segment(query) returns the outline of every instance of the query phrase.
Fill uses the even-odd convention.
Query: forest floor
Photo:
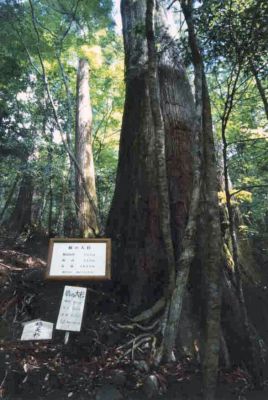
[[[48,282],[43,279],[46,266],[47,243],[41,240],[36,240],[29,245],[4,239],[0,244],[0,399],[9,400],[61,400],[65,399],[88,400],[143,400],[147,399],[178,400],[200,400],[202,396],[200,369],[197,362],[186,358],[175,363],[162,365],[157,368],[151,366],[149,348],[146,340],[136,347],[137,340],[146,338],[145,332],[138,332],[134,329],[127,331],[118,328],[127,323],[126,312],[122,306],[119,307],[111,292],[110,284],[81,284],[88,288],[86,311],[81,332],[71,334],[68,345],[64,345],[64,332],[55,330],[52,341],[20,341],[24,322],[40,318],[45,321],[56,323],[64,285],[63,283]],[[217,400],[263,400],[268,398],[268,379],[262,391],[253,390],[246,372],[237,368],[229,371],[220,371]]]

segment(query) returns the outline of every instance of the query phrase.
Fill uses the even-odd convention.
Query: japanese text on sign
[[[56,329],[60,330],[73,331],[80,331],[81,329],[82,318],[83,314],[86,296],[87,288],[69,286],[65,286],[61,304],[57,322]]]
[[[105,277],[106,271],[106,242],[96,243],[83,243],[69,242],[65,243],[59,242],[54,242],[53,250],[50,269],[50,276],[58,277],[71,276],[89,276],[101,276]]]
[[[54,324],[49,322],[38,320],[34,320],[36,321],[31,321],[24,324],[23,332],[21,338],[21,340],[48,340],[52,339],[53,325]]]

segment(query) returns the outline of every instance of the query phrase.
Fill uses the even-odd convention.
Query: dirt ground
[[[141,400],[145,399],[180,400],[196,400],[202,398],[201,377],[198,362],[186,358],[176,363],[163,365],[157,368],[152,367],[149,357],[147,341],[135,350],[134,338],[142,333],[134,331],[127,333],[117,328],[123,322],[124,306],[116,303],[111,294],[109,284],[82,284],[88,288],[85,316],[81,332],[71,334],[69,345],[64,345],[64,332],[54,331],[52,341],[26,342],[20,340],[23,322],[39,318],[45,321],[56,322],[64,286],[64,283],[44,282],[44,271],[46,266],[47,242],[36,243],[34,248],[30,246],[12,246],[0,241],[0,367],[0,399],[9,400],[59,400],[64,399],[91,400]],[[238,368],[229,371],[220,371],[217,400],[266,400],[268,396],[268,377],[262,391],[251,389],[250,380],[245,371]],[[266,312],[262,309],[260,318],[266,318]]]

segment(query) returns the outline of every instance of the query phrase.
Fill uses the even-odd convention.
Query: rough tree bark
[[[15,207],[10,218],[8,226],[10,230],[15,232],[20,233],[27,227],[30,227],[31,223],[32,202],[33,196],[33,177],[27,172],[23,174],[21,181],[18,196],[16,202]]]
[[[165,137],[161,137],[162,144],[156,137],[162,129],[156,133],[148,82],[147,43],[145,31],[146,0],[135,2],[128,0],[122,0],[121,5],[124,39],[126,74],[126,95],[121,135],[119,161],[115,192],[107,226],[107,234],[113,238],[113,279],[119,281],[124,292],[129,298],[131,309],[137,311],[151,305],[162,296],[168,286],[170,279],[166,239],[163,235],[163,220],[160,216],[163,211],[170,212],[170,227],[175,263],[180,254],[183,236],[187,220],[192,191],[193,171],[193,147],[194,103],[189,84],[179,56],[176,44],[171,42],[162,11],[158,10],[156,20],[159,47],[157,58],[157,72]],[[166,167],[168,189],[169,205],[163,205],[159,185],[159,168]],[[165,167],[159,157],[166,160]],[[161,148],[161,154],[156,154]]]
[[[217,380],[220,345],[220,329],[221,307],[221,276],[223,264],[222,251],[222,243],[218,197],[218,186],[216,156],[213,133],[210,101],[204,71],[203,70],[202,78],[203,122],[202,126],[204,145],[204,162],[203,191],[205,203],[205,210],[203,219],[201,224],[205,229],[205,233],[204,237],[205,241],[204,261],[203,263],[204,267],[203,274],[206,303],[206,321],[203,356],[204,399],[209,400],[213,400],[215,392]]]
[[[8,192],[6,200],[2,210],[1,209],[0,216],[0,224],[2,224],[6,210],[7,210],[10,204],[16,189],[19,179],[19,174],[17,174],[12,185],[11,186]]]
[[[234,211],[231,205],[231,197],[229,187],[229,179],[227,165],[227,144],[225,134],[225,129],[233,104],[234,96],[239,75],[241,69],[238,69],[236,78],[225,108],[225,118],[223,120],[223,162],[224,166],[223,171],[226,196],[227,213],[229,217],[229,227],[232,246],[233,259],[236,285],[232,288],[234,280],[230,282],[226,275],[220,275],[213,260],[211,266],[212,285],[220,279],[225,283],[225,297],[226,295],[226,279],[230,285],[228,297],[233,299],[232,313],[238,313],[240,320],[238,327],[238,331],[246,344],[247,350],[242,357],[251,375],[256,386],[261,386],[261,372],[260,351],[257,350],[255,331],[251,328],[246,307],[242,285],[238,252],[238,243],[236,238],[234,216]],[[214,209],[214,216],[219,212],[217,194],[214,189],[218,186],[215,159],[211,158],[211,154],[215,156],[215,151],[213,143],[213,135],[210,103],[202,58],[195,32],[192,14],[192,0],[181,0],[182,9],[187,23],[189,39],[189,43],[192,53],[192,57],[195,70],[195,77],[201,74],[196,72],[196,66],[199,65],[202,72],[202,93],[203,115],[202,120],[204,143],[205,160],[210,161],[210,166],[206,165],[204,169],[205,173],[204,180],[206,197],[210,197],[213,202],[213,204],[207,208],[209,217],[209,213]],[[212,289],[211,298],[211,311],[214,316],[208,317],[208,324],[211,334],[208,333],[205,347],[209,350],[204,352],[204,375],[205,391],[207,391],[207,398],[213,398],[213,392],[215,388],[216,378],[217,361],[219,349],[219,337],[214,333],[219,332],[220,302],[219,292]],[[214,218],[211,220],[218,221],[218,225],[212,226],[208,226],[207,232],[211,234],[205,240],[213,246],[212,251],[216,257],[221,253],[222,244],[220,232],[219,216],[218,219]],[[228,351],[227,342],[223,336],[221,342],[225,344],[222,353]],[[236,295],[229,293],[232,289]],[[241,334],[241,326],[243,326],[242,331],[245,331]],[[218,251],[215,253],[215,245]],[[205,204],[209,205],[208,200]],[[210,218],[206,219],[210,222]],[[212,350],[217,348],[217,351]],[[218,257],[218,264],[220,260]]]
[[[189,332],[180,332],[182,327],[181,320],[186,308],[189,320],[196,320],[197,328],[190,324],[193,328],[192,340],[200,341],[204,384],[204,399],[210,400],[214,398],[217,380],[220,343],[227,362],[231,362],[228,351],[230,342],[226,342],[226,330],[230,329],[234,320],[241,330],[241,311],[238,300],[232,290],[232,309],[229,322],[224,314],[227,328],[221,324],[221,312],[228,303],[229,279],[223,268],[223,249],[218,198],[218,185],[216,155],[213,135],[210,102],[202,58],[195,33],[191,12],[191,1],[182,1],[189,30],[189,42],[192,53],[195,72],[195,103],[178,51],[178,47],[169,34],[164,13],[158,1],[148,0],[133,1],[121,0],[121,8],[124,34],[126,95],[120,143],[119,161],[115,191],[106,231],[113,240],[113,280],[120,283],[121,293],[129,302],[131,311],[139,311],[150,307],[133,320],[137,322],[153,316],[165,307],[163,330],[163,338],[157,358],[170,360],[178,332],[180,339]],[[172,263],[175,268],[176,280],[172,285],[171,280]],[[221,304],[221,280],[223,284],[224,305]],[[173,251],[168,252],[171,235]],[[168,191],[164,194],[166,182]],[[235,317],[238,309],[239,317]]]
[[[193,158],[193,170],[194,172],[192,197],[190,206],[188,219],[181,248],[181,251],[176,263],[173,255],[172,260],[173,265],[169,276],[170,280],[169,289],[166,295],[166,307],[165,318],[162,324],[163,341],[158,352],[156,362],[166,359],[168,361],[173,360],[173,352],[178,331],[178,326],[181,314],[183,301],[189,276],[190,267],[195,255],[195,237],[197,222],[197,212],[199,204],[200,188],[200,158],[198,157],[199,133],[200,133],[198,121],[196,121],[196,138],[195,155]],[[155,33],[155,20],[156,12],[154,0],[147,0],[146,21],[146,31],[148,50],[148,83],[154,126],[156,134],[156,143],[162,142],[162,146],[156,146],[156,150],[158,163],[158,168],[162,167],[162,172],[166,171],[165,146],[165,133],[161,106],[159,84],[157,66],[157,41]],[[168,217],[165,222],[170,225],[169,207],[163,207],[161,211]],[[167,174],[163,173],[162,181],[167,182]],[[166,197],[163,202],[168,200],[168,188],[166,188]],[[162,158],[159,160],[158,152]],[[175,279],[176,269],[177,271],[176,281]],[[173,244],[171,240],[171,248]]]
[[[165,129],[161,107],[160,90],[158,71],[156,45],[154,27],[154,19],[155,9],[154,0],[147,0],[146,11],[146,32],[148,52],[148,88],[154,133],[155,137],[155,149],[157,168],[157,177],[159,200],[160,228],[166,253],[168,272],[167,296],[171,293],[174,287],[175,275],[175,259],[172,238],[170,220],[170,207],[166,160],[166,146]]]
[[[84,175],[85,183],[92,199],[97,207],[97,200],[95,182],[95,174],[93,157],[91,132],[92,128],[92,113],[89,90],[89,65],[86,59],[80,59],[79,62],[77,74],[77,100],[76,123],[75,146],[75,156],[78,164]],[[76,197],[75,195],[79,230],[81,237],[87,237],[95,235],[98,233],[98,224],[94,209],[88,199],[83,186],[82,178],[78,170],[76,170]]]
[[[189,280],[190,268],[195,256],[197,221],[199,202],[201,165],[197,147],[203,146],[203,164],[207,170],[203,173],[203,198],[206,204],[204,212],[207,226],[203,225],[205,240],[204,259],[202,261],[206,303],[205,347],[203,360],[205,389],[205,399],[213,399],[217,376],[220,330],[220,288],[221,235],[217,191],[217,172],[208,95],[203,76],[202,63],[197,78],[196,111],[190,87],[181,62],[176,44],[169,35],[164,13],[158,2],[148,1],[147,19],[144,25],[147,1],[134,2],[126,0],[121,2],[123,23],[126,69],[126,98],[121,136],[119,164],[115,194],[108,223],[108,232],[114,240],[114,265],[113,274],[129,291],[131,306],[137,310],[140,306],[145,307],[167,292],[165,317],[162,331],[163,339],[157,359],[171,360],[181,314]],[[175,271],[177,276],[175,284],[171,285],[172,293],[162,290],[170,281],[170,272],[165,233],[163,226],[163,216],[164,212],[164,223],[170,223],[174,258]],[[168,198],[164,198],[159,180],[165,184],[166,174],[168,183],[169,208],[164,205]]]
[[[195,74],[195,88],[196,108],[201,130],[203,150],[202,198],[204,202],[203,214],[200,220],[201,224],[199,228],[204,232],[202,243],[204,248],[202,264],[206,312],[204,316],[206,321],[205,325],[204,346],[202,350],[202,358],[204,389],[204,398],[207,400],[214,398],[217,381],[217,376],[220,345],[220,325],[221,291],[220,287],[221,269],[223,264],[222,259],[222,243],[217,189],[218,185],[217,178],[217,171],[216,154],[214,142],[210,102],[202,57],[195,31],[192,15],[193,4],[192,0],[181,0],[181,5],[187,25],[188,31],[189,46],[192,54],[192,58]]]

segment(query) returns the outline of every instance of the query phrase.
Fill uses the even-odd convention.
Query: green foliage
[[[24,2],[13,0],[0,3],[1,25],[0,29],[1,51],[0,80],[0,214],[13,184],[18,177],[18,182],[10,204],[4,216],[7,222],[14,206],[23,174],[30,173],[34,179],[33,223],[47,232],[51,203],[52,207],[52,229],[57,233],[70,233],[75,219],[74,188],[74,175],[56,125],[51,106],[46,95],[41,72],[40,55],[43,61],[51,93],[65,134],[69,141],[70,147],[74,149],[77,61],[80,56],[88,59],[90,66],[90,92],[93,111],[93,146],[97,185],[98,200],[102,221],[106,219],[114,188],[124,95],[124,67],[122,38],[115,33],[111,16],[112,0],[28,0]],[[263,0],[232,0],[225,1],[205,0],[195,3],[194,15],[203,51],[213,109],[213,117],[216,134],[220,143],[223,117],[230,104],[230,93],[236,74],[239,73],[225,132],[228,144],[228,169],[233,186],[232,193],[232,202],[239,205],[245,217],[245,222],[241,227],[244,233],[251,235],[267,230],[267,186],[268,182],[267,155],[267,119],[251,68],[252,63],[265,90],[267,84],[267,69],[265,65],[265,52],[267,48],[267,26],[265,19],[268,3]],[[180,18],[176,13],[181,39],[178,46],[187,65],[191,63],[187,47],[187,33]],[[143,35],[145,29],[138,20],[136,35]],[[224,202],[224,195],[220,193],[220,199]]]
[[[267,18],[268,4],[266,0],[228,0],[222,1],[204,0],[200,15],[199,28],[202,33],[201,36],[206,42],[206,54],[211,63],[214,63],[215,59],[223,58],[229,61],[243,62],[243,68],[248,68],[248,61],[252,59],[256,62],[259,67],[265,64],[265,54],[267,51],[267,33],[268,35]]]
[[[232,204],[239,204],[241,210],[244,216],[245,222],[248,228],[243,230],[250,235],[261,235],[266,229],[265,215],[268,209],[267,200],[268,178],[267,159],[268,143],[267,120],[264,112],[263,105],[254,81],[251,77],[245,79],[245,75],[241,75],[238,81],[238,89],[235,94],[231,111],[225,132],[227,141],[228,170],[233,187],[232,192]],[[221,63],[217,73],[215,70],[209,77],[210,90],[213,109],[214,123],[216,130],[218,141],[221,142],[222,124],[222,118],[228,95],[227,90],[228,80],[230,77],[230,69]],[[225,195],[220,199],[224,202]]]
[[[260,235],[267,230],[265,219],[267,211],[267,187],[268,183],[267,166],[267,116],[253,70],[256,74],[267,98],[267,45],[268,26],[266,21],[268,8],[267,0],[228,0],[224,1],[204,0],[199,7],[195,8],[195,16],[198,21],[198,33],[201,43],[205,60],[213,109],[213,116],[218,142],[221,143],[223,129],[227,143],[227,165],[233,188],[232,203],[239,204],[244,216],[244,220],[247,227],[242,229],[250,235]]]
[[[41,57],[50,89],[63,129],[70,146],[74,149],[75,114],[76,102],[76,74],[78,58],[82,56],[88,58],[91,70],[90,82],[94,119],[94,149],[98,188],[98,193],[101,215],[105,219],[113,191],[117,161],[117,153],[124,93],[122,40],[115,34],[111,17],[112,0],[93,0],[89,2],[85,0],[36,0],[21,2],[15,0],[0,5],[1,22],[0,39],[3,44],[0,71],[0,152],[1,156],[0,167],[1,178],[0,183],[1,198],[0,203],[0,213],[4,206],[11,188],[18,172],[20,178],[27,172],[34,176],[33,224],[46,231],[51,229],[48,225],[50,209],[52,203],[52,230],[60,234],[70,234],[70,226],[75,218],[74,187],[74,175],[58,131],[52,109],[43,84]],[[10,204],[3,218],[8,221],[14,207],[20,184],[19,180]]]

